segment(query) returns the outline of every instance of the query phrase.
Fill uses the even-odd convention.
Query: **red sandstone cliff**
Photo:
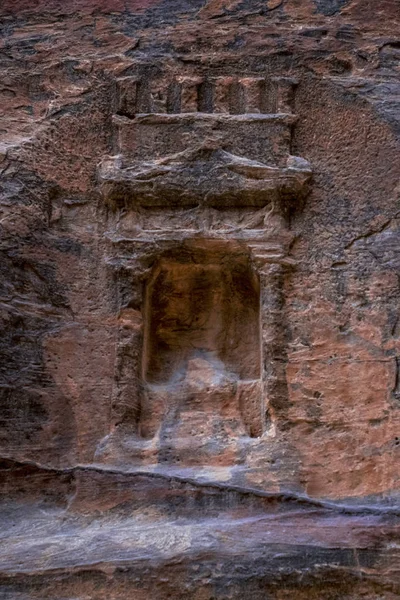
[[[1,289],[0,438],[3,548],[0,552],[1,596],[8,599],[51,598],[283,598],[293,597],[393,599],[399,597],[400,318],[399,303],[400,249],[399,123],[400,13],[396,0],[241,0],[3,1],[1,5],[0,88],[0,165]]]

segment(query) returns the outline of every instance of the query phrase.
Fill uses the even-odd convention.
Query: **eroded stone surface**
[[[69,4],[55,0],[3,1],[1,6],[0,89],[1,363],[0,422],[2,550],[0,595],[8,599],[196,598],[354,598],[395,600],[399,596],[398,517],[400,440],[399,201],[399,13],[396,0],[370,4],[364,0],[332,1],[129,0],[124,3],[92,0]]]

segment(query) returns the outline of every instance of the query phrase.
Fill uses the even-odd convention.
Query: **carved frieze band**
[[[291,113],[293,106],[294,90],[297,82],[293,79],[286,77],[245,77],[223,76],[209,78],[198,76],[180,76],[175,78],[170,82],[159,82],[130,76],[117,79],[117,100],[116,113],[133,118],[136,114],[151,113],[168,113],[173,114],[201,112],[205,113],[228,114],[262,114]]]

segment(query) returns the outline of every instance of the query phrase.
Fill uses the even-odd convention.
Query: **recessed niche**
[[[259,309],[260,303],[259,280],[252,267],[248,253],[227,243],[210,242],[209,247],[205,243],[200,247],[178,248],[163,255],[152,273],[146,292],[144,353],[143,358],[143,379],[150,384],[164,384],[176,382],[184,378],[189,364],[193,359],[202,358],[215,366],[216,371],[223,370],[231,376],[241,380],[252,380],[260,378],[260,322]]]

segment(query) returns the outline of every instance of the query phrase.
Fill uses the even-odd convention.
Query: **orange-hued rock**
[[[373,3],[363,0],[82,0],[78,2],[5,0],[1,4],[0,75],[0,270],[0,494],[0,597],[9,600],[237,599],[298,599],[394,600],[400,597],[399,543],[400,487],[400,198],[399,175],[400,14],[396,0]]]

